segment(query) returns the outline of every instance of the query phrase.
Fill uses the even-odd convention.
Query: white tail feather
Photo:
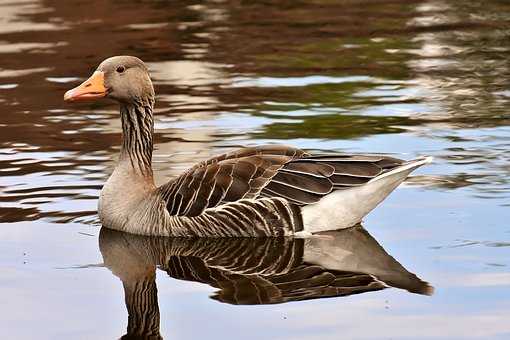
[[[381,202],[400,184],[407,178],[409,174],[417,168],[425,164],[432,162],[432,157],[422,157],[405,163],[401,166],[394,169],[372,179],[364,185],[347,189],[335,191],[323,198],[317,203],[302,207],[302,213],[305,233],[314,233],[323,231],[347,228],[355,225]]]

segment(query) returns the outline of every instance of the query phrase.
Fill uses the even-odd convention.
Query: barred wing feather
[[[305,205],[314,203],[333,191],[361,185],[382,174],[403,164],[402,160],[379,155],[321,154],[323,155],[311,155],[302,150],[288,146],[270,145],[242,149],[215,157],[196,165],[177,178],[159,188],[160,192],[167,203],[167,209],[170,214],[189,217],[201,215],[206,208],[212,208],[224,203],[233,202],[243,199],[252,199],[260,197],[273,198],[283,198],[294,205]]]

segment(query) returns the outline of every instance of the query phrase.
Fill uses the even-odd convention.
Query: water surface
[[[158,183],[163,183],[194,163],[234,147],[267,143],[285,143],[312,150],[385,153],[402,158],[433,155],[435,163],[419,171],[364,220],[364,227],[377,245],[404,269],[435,288],[434,295],[412,294],[370,272],[380,282],[363,293],[277,304],[249,306],[217,302],[222,290],[207,280],[191,280],[154,268],[161,334],[165,339],[229,338],[258,339],[400,339],[507,339],[510,335],[508,290],[510,285],[510,166],[510,37],[509,4],[504,1],[325,1],[321,0],[265,2],[207,1],[102,1],[0,0],[0,245],[0,336],[9,339],[114,339],[126,334],[128,316],[123,281],[102,251],[96,207],[99,190],[113,169],[120,144],[120,123],[117,105],[107,101],[69,106],[62,103],[63,92],[84,80],[105,57],[123,54],[136,55],[148,63],[157,91],[155,170]],[[362,273],[343,266],[345,272]],[[148,262],[163,269],[160,261]]]

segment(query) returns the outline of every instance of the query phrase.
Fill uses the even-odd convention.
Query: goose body
[[[65,101],[89,100],[107,97],[119,101],[123,133],[123,142],[117,166],[101,191],[98,212],[103,225],[114,230],[145,235],[196,237],[245,237],[302,235],[353,226],[373,209],[415,169],[431,161],[429,157],[406,161],[381,155],[327,154],[312,154],[294,147],[279,145],[269,145],[246,148],[223,154],[197,164],[178,177],[159,187],[154,184],[151,162],[153,147],[153,120],[154,92],[147,68],[137,57],[119,56],[104,60],[91,77],[79,86],[67,92],[64,97]]]

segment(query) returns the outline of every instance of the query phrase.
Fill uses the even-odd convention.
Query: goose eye
[[[117,67],[116,71],[119,73],[123,73],[125,71],[125,67],[124,66],[121,66]]]

